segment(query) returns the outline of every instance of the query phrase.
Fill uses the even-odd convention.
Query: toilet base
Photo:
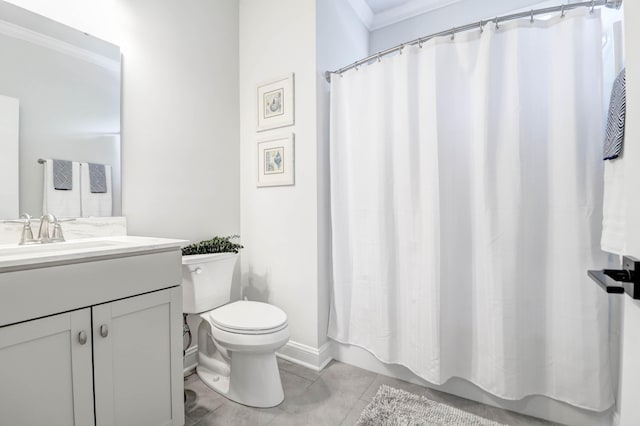
[[[207,362],[201,362],[196,369],[199,378],[211,389],[231,400],[247,406],[262,408],[267,408],[279,405],[285,399],[276,359],[275,352],[258,353],[244,352],[232,352],[230,375],[222,374],[204,366]],[[208,357],[200,352],[199,357]]]

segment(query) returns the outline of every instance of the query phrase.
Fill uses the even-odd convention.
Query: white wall
[[[369,52],[374,53],[405,42],[434,33],[493,17],[506,14],[518,9],[529,7],[533,8],[542,2],[539,0],[494,0],[490,1],[464,0],[459,2],[401,22],[382,28],[371,33]],[[557,6],[563,2],[557,1],[552,5]]]
[[[240,162],[241,222],[242,242],[245,247],[241,258],[244,295],[253,300],[266,301],[282,308],[288,315],[292,341],[315,348],[318,348],[318,293],[317,200],[316,196],[317,178],[316,149],[317,128],[316,117],[316,0],[240,0]],[[256,84],[290,73],[295,73],[295,126],[256,133]],[[257,188],[257,141],[295,132],[295,186]]]
[[[129,234],[184,238],[194,241],[209,238],[215,234],[224,235],[237,233],[239,229],[238,116],[238,3],[234,0],[193,0],[189,1],[119,0],[123,59],[122,141],[123,145],[123,214],[127,217]]]

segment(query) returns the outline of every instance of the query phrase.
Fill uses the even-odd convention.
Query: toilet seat
[[[217,308],[207,313],[210,324],[221,330],[232,333],[250,335],[258,335],[275,333],[282,330],[288,326],[286,313],[275,306],[265,303],[250,301],[237,301]]]

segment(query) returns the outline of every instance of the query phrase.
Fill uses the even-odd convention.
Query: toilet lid
[[[287,317],[284,311],[270,304],[252,301],[237,301],[217,308],[210,312],[210,318],[213,325],[223,330],[237,333],[256,334],[263,334],[278,330],[286,326],[287,321]]]

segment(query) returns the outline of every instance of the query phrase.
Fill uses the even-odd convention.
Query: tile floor
[[[266,409],[251,408],[232,402],[212,391],[193,374],[185,378],[186,401],[185,406],[186,426],[211,426],[215,425],[252,426],[270,425],[275,426],[323,426],[354,425],[362,411],[370,402],[381,384],[385,384],[430,398],[495,421],[510,425],[554,425],[552,423],[500,409],[377,374],[342,363],[333,361],[321,372],[317,372],[280,359],[278,361],[286,400],[277,407]]]

